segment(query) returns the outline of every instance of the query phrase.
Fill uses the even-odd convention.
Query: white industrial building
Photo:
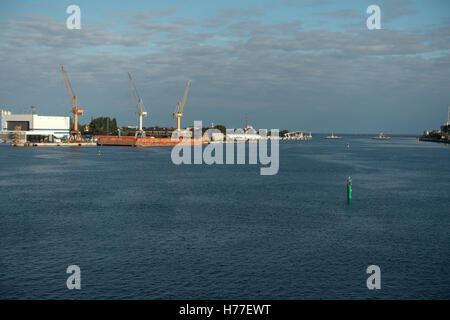
[[[11,115],[11,112],[7,110],[0,110],[0,131],[6,130],[3,119],[4,116]]]
[[[264,139],[268,136],[266,131],[264,136],[260,135],[251,125],[247,125],[244,129],[238,129],[233,132],[235,133],[227,133],[226,135],[226,139],[229,140],[243,141],[256,140]]]
[[[70,134],[70,117],[54,116],[40,116],[36,114],[12,114],[8,111],[2,111],[1,114],[0,124],[1,130],[4,136],[19,131],[25,135],[27,141],[43,141],[41,140],[51,141],[55,138],[59,139],[64,138],[68,138]]]

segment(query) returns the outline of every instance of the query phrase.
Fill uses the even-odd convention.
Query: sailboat
[[[334,132],[332,132],[331,136],[326,136],[325,139],[340,139],[343,137],[337,136],[336,136],[332,133]]]

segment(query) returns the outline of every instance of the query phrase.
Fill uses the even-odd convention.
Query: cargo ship
[[[194,145],[200,145],[204,143],[204,139],[181,139],[177,140],[169,138],[157,138],[145,137],[123,136],[120,137],[116,136],[95,136],[97,139],[97,146],[114,146],[137,147],[155,147],[174,146],[181,142],[185,141],[187,144]]]

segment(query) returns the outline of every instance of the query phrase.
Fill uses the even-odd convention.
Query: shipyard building
[[[1,140],[12,140],[19,132],[23,141],[34,142],[52,142],[55,138],[58,139],[68,138],[70,134],[70,117],[54,116],[40,116],[36,114],[12,114],[8,111],[1,111],[0,126],[1,130],[0,135]]]

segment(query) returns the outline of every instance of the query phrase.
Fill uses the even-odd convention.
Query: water
[[[170,160],[170,148],[139,149],[104,147],[99,157],[96,148],[1,148],[0,153],[0,298],[7,299],[242,299],[364,299],[368,298],[407,299],[450,299],[450,195],[449,188],[450,166],[450,147],[435,143],[419,143],[413,138],[393,138],[391,142],[376,141],[363,137],[346,137],[338,141],[328,141],[316,136],[309,142],[280,142],[280,174],[273,176],[259,176],[259,165],[201,166],[174,166]],[[68,290],[66,269],[71,263],[81,267],[81,290]],[[381,268],[381,290],[368,290],[366,268],[373,263]],[[346,179],[349,174],[353,180],[353,202],[349,205],[346,201]]]

